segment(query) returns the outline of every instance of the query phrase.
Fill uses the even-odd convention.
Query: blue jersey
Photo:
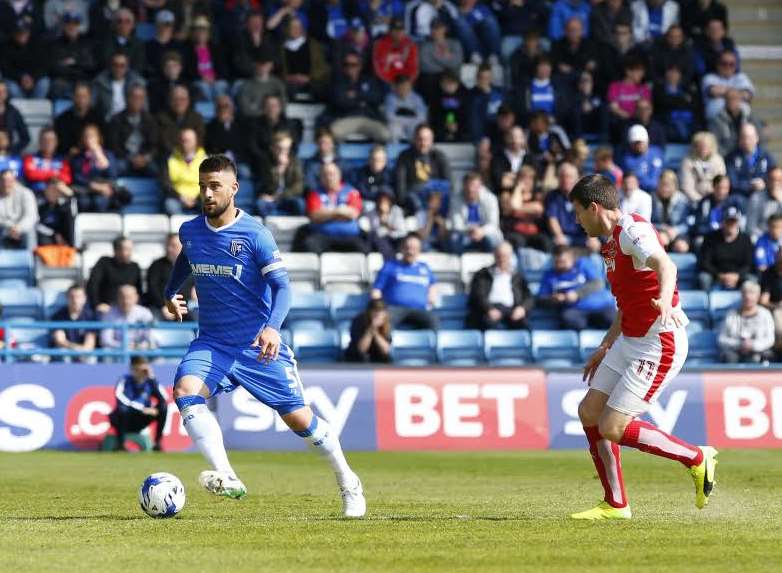
[[[128,409],[140,411],[147,407],[151,407],[153,397],[157,400],[158,404],[164,404],[166,401],[166,393],[154,378],[150,378],[141,383],[137,383],[131,375],[125,375],[119,379],[115,388],[115,396],[117,400],[117,406],[121,409]]]
[[[402,261],[392,260],[386,262],[377,275],[373,287],[381,291],[383,299],[387,304],[411,308],[425,309],[428,305],[428,295],[429,287],[435,283],[435,278],[429,266],[423,262],[417,262],[413,264],[408,264]]]
[[[755,247],[754,260],[755,258],[755,266],[759,269],[763,270],[768,267],[773,266],[776,258],[777,252],[782,245],[782,241],[774,240],[768,233],[764,233],[757,241]]]
[[[279,330],[288,308],[287,300],[277,305],[274,297],[277,283],[284,283],[287,297],[287,275],[276,243],[270,232],[259,222],[241,210],[234,221],[220,228],[213,228],[203,215],[184,223],[180,229],[179,234],[183,249],[177,260],[166,293],[167,298],[172,298],[188,274],[192,274],[199,304],[199,339],[233,347],[249,345],[263,328],[267,325]]]
[[[554,269],[547,270],[542,277],[538,297],[549,297],[557,293],[565,293],[579,290],[590,281],[601,280],[601,277],[588,259],[581,258],[576,260],[574,266],[567,272],[558,272]],[[574,303],[568,305],[587,312],[602,309],[614,303],[612,294],[604,288],[588,294]]]

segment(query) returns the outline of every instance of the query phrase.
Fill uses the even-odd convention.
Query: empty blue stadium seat
[[[606,331],[602,330],[587,329],[579,332],[579,349],[582,361],[588,359],[595,351],[602,342],[603,338],[605,337]]]
[[[500,366],[513,366],[526,364],[532,361],[531,344],[531,337],[529,332],[525,330],[487,330],[484,334],[484,354],[486,359],[491,365]]]
[[[56,117],[73,107],[73,102],[69,99],[56,99],[53,103],[53,116]]]
[[[329,313],[330,308],[327,294],[321,290],[317,292],[298,292],[292,298],[291,308],[287,317],[286,325],[302,320],[316,320],[327,324],[330,318]]]
[[[300,331],[320,331],[325,330],[326,327],[323,322],[319,320],[306,319],[304,320],[287,321],[286,325],[291,331],[293,333]]]
[[[474,366],[484,361],[483,342],[483,337],[481,332],[477,330],[439,330],[437,334],[436,352],[439,363],[455,366]]]
[[[337,324],[343,321],[350,321],[366,309],[369,299],[369,294],[365,293],[360,294],[338,293],[332,293],[331,298],[330,312],[333,322]]]
[[[347,350],[351,340],[350,331],[349,325],[340,325],[337,329],[338,334],[340,342],[340,346],[343,353]]]
[[[741,299],[741,295],[740,291],[727,291],[717,290],[711,292],[709,298],[709,309],[713,326],[718,329],[727,314],[730,310],[739,306]]]
[[[174,352],[180,352],[184,354],[195,337],[195,334],[192,329],[151,328],[151,336],[159,349]]]
[[[703,330],[703,331],[692,333],[688,333],[689,347],[687,361],[690,365],[715,363],[719,361],[719,352],[717,344],[717,333],[711,330]]]
[[[679,293],[681,306],[685,313],[691,321],[700,323],[707,328],[710,323],[709,296],[707,292],[698,290],[681,290]]]
[[[42,295],[39,289],[35,288],[28,288],[24,289],[0,289],[0,302],[2,302],[3,308],[2,318],[32,317],[38,319],[42,318],[43,312],[43,302]]]
[[[18,278],[14,278],[4,279],[0,278],[0,289],[23,289],[28,287],[29,285],[28,281]]]
[[[517,253],[518,263],[523,275],[528,282],[539,282],[543,275],[544,271],[550,268],[552,259],[551,255],[531,248],[520,248]]]
[[[698,288],[697,273],[697,258],[695,254],[691,253],[670,253],[670,256],[677,268],[678,283],[679,289],[694,289]]]
[[[566,330],[532,330],[532,353],[535,361],[548,366],[571,366],[579,361],[579,341],[577,332]]]
[[[439,327],[442,329],[457,329],[464,328],[467,314],[467,306],[468,296],[463,293],[456,293],[458,294],[442,295],[434,308],[434,314],[440,319]]]
[[[560,328],[561,321],[559,317],[559,313],[555,309],[538,307],[532,309],[527,321],[532,330],[554,330]]]
[[[15,340],[18,348],[22,349],[39,348],[46,348],[50,346],[50,334],[48,329],[40,328],[30,328],[22,327],[17,323],[22,322],[35,323],[31,320],[20,320],[16,319],[16,324],[9,328],[11,338]]]
[[[235,202],[236,206],[250,213],[255,212],[255,186],[253,181],[248,179],[241,179],[239,182],[239,189],[235,198]]]
[[[392,334],[392,359],[395,364],[409,366],[422,366],[431,364],[436,361],[436,352],[435,333],[430,330],[395,330]]]
[[[118,185],[123,186],[130,192],[133,198],[131,203],[123,208],[123,213],[134,214],[153,214],[161,212],[161,203],[162,199],[159,182],[155,178],[124,177],[117,180]]]
[[[666,168],[671,169],[678,172],[682,161],[689,151],[690,146],[686,144],[669,144],[665,146],[664,153],[664,159]]]
[[[349,170],[363,166],[367,162],[372,144],[366,143],[342,143],[339,147],[339,157],[343,167]]]
[[[43,296],[44,318],[48,319],[59,310],[67,305],[67,293],[63,290],[52,290],[44,289],[42,294]]]
[[[16,279],[22,281],[26,285],[32,285],[34,278],[34,262],[32,252],[24,250],[0,249],[0,280],[5,280]],[[9,283],[6,287],[13,287]]]
[[[313,157],[317,151],[317,146],[313,143],[301,143],[298,148],[297,156],[303,160]]]
[[[340,346],[340,342],[336,331],[330,329],[317,331],[307,330],[294,331],[292,336],[293,340],[293,347],[296,357],[300,361],[305,361],[313,363],[331,363],[336,362],[339,358],[341,353]]]

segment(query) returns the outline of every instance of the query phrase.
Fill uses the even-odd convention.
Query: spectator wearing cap
[[[458,17],[453,20],[454,31],[461,43],[466,59],[478,64],[488,62],[494,65],[499,65],[502,35],[500,27],[494,14],[488,6],[478,0],[460,0],[458,4]]]
[[[632,23],[632,13],[629,7],[624,0],[606,0],[593,5],[590,15],[590,37],[596,42],[600,44],[611,44],[616,24],[621,24],[630,27]]]
[[[769,218],[773,215],[782,214],[782,168],[778,166],[771,169],[768,174],[766,188],[765,192],[753,193],[749,200],[747,207],[747,215],[746,230],[755,241],[763,231]]]
[[[766,188],[766,181],[769,171],[777,165],[774,158],[764,149],[759,144],[759,136],[755,126],[748,123],[740,127],[738,147],[726,157],[727,172],[734,192],[748,197],[755,193],[763,192]]]
[[[77,18],[80,23],[79,29],[80,33],[85,34],[89,33],[89,10],[91,2],[88,0],[47,0],[44,4],[43,18],[46,29],[52,35],[56,35],[63,25],[66,16],[71,16]]]
[[[725,95],[725,107],[714,117],[708,121],[709,131],[713,133],[717,139],[719,151],[723,156],[727,156],[730,152],[734,151],[738,144],[740,127],[746,123],[754,125],[758,133],[762,135],[762,122],[754,116],[749,106],[745,105],[740,91],[730,88]]]
[[[451,230],[451,251],[458,254],[469,251],[492,252],[502,240],[502,233],[500,229],[500,221],[499,204],[496,196],[484,185],[480,175],[476,172],[469,172],[463,177],[461,193],[455,194],[451,200],[448,220]]]
[[[700,200],[695,211],[695,220],[692,230],[692,234],[697,237],[702,237],[720,228],[724,211],[730,207],[735,207],[741,212],[745,205],[745,199],[740,195],[731,193],[731,186],[730,181],[726,175],[716,175],[713,181],[712,191]]]
[[[463,142],[469,139],[470,134],[467,128],[470,109],[470,100],[469,93],[461,83],[458,76],[452,72],[446,71],[440,77],[439,86],[431,100],[431,105],[429,109],[429,121],[435,132],[435,137],[438,142]]]
[[[121,52],[117,52],[111,58],[110,69],[103,72],[97,76],[93,83],[93,90],[96,108],[102,115],[105,122],[109,121],[113,116],[125,110],[127,103],[127,98],[130,88],[135,85],[145,85],[143,78],[134,71],[129,69],[129,63],[127,55]]]
[[[717,150],[717,145],[714,135],[708,132],[698,132],[693,136],[690,151],[682,161],[680,169],[681,189],[691,201],[697,202],[711,192],[713,186],[714,176],[727,174],[724,160]]]
[[[475,86],[470,91],[470,110],[469,114],[470,120],[469,125],[472,141],[479,141],[486,133],[488,124],[494,121],[498,112],[504,101],[504,94],[502,89],[494,85],[493,68],[487,64],[481,64],[477,70]]]
[[[652,197],[650,193],[640,189],[638,178],[632,171],[624,173],[620,194],[620,208],[622,212],[626,214],[638,214],[646,220],[650,222],[652,213]]]
[[[226,57],[221,45],[211,37],[211,26],[207,16],[199,15],[193,21],[190,38],[184,48],[184,76],[191,84],[198,95],[199,100],[213,102],[217,96],[228,94],[229,86],[227,79],[229,72]]]
[[[706,119],[711,119],[717,116],[725,106],[725,97],[729,90],[734,89],[740,93],[742,101],[742,106],[748,109],[755,92],[754,85],[748,76],[742,72],[737,72],[738,62],[737,56],[734,52],[726,51],[719,56],[716,73],[709,73],[702,79],[702,88]]]
[[[711,290],[712,286],[727,289],[738,289],[745,280],[752,280],[753,254],[753,248],[751,240],[748,235],[741,231],[740,224],[741,212],[733,205],[723,210],[720,228],[705,236],[698,258],[699,280],[702,290]]]
[[[616,314],[616,307],[611,293],[606,289],[601,276],[589,258],[583,257],[576,259],[572,248],[560,245],[553,250],[553,267],[544,272],[536,302],[542,307],[556,309],[559,315],[561,329],[582,330],[588,328],[609,328]]]
[[[337,75],[333,86],[329,91],[329,103],[326,116],[331,120],[330,128],[337,140],[343,140],[352,135],[360,135],[373,141],[386,143],[391,137],[389,129],[381,120],[380,106],[384,98],[383,87],[373,76],[362,74],[362,61],[357,53],[347,53],[342,60],[341,70]]]
[[[595,44],[585,36],[582,20],[577,17],[572,17],[566,23],[564,37],[553,43],[551,50],[551,58],[555,73],[568,83],[574,83],[583,71],[595,72],[597,68],[598,53]]]
[[[281,47],[281,63],[280,74],[285,83],[287,91],[291,99],[303,98],[308,99],[322,100],[326,94],[331,71],[322,46],[316,39],[309,37],[301,19],[297,17],[291,17],[286,26],[285,39]]]
[[[622,156],[621,165],[624,172],[631,171],[635,173],[643,190],[649,192],[656,189],[659,178],[664,166],[663,151],[658,147],[649,145],[649,138],[647,130],[644,126],[637,124],[630,127],[627,138],[628,148]]]
[[[206,157],[206,153],[201,145],[195,130],[185,127],[180,130],[177,144],[173,152],[167,158],[163,175],[163,187],[167,193],[165,201],[165,210],[168,215],[187,213],[196,213],[199,209],[199,166]]]
[[[406,224],[403,210],[395,202],[393,190],[389,187],[383,187],[376,193],[374,202],[375,208],[369,211],[365,216],[368,229],[370,248],[372,252],[380,252],[386,261],[394,258],[399,243],[407,232]]]
[[[199,143],[204,141],[205,127],[201,114],[192,108],[190,94],[186,87],[179,85],[172,87],[168,97],[168,107],[157,115],[157,119],[160,130],[161,157],[167,157],[173,150],[178,140],[180,131],[185,128],[193,129],[197,135]]]
[[[421,124],[416,127],[412,144],[406,149],[400,153],[395,166],[395,191],[397,203],[405,209],[406,213],[411,215],[417,213],[426,202],[424,197],[433,192],[446,192],[450,190],[451,178],[451,166],[445,154],[434,146],[434,132],[428,124]]]
[[[113,55],[119,52],[123,53],[127,56],[129,68],[138,73],[143,73],[145,69],[145,47],[142,41],[135,36],[135,16],[131,10],[123,7],[114,12],[112,19],[112,29],[103,42],[99,47],[99,61],[107,67],[111,65]]]
[[[427,121],[428,108],[422,97],[413,90],[413,83],[410,77],[399,75],[394,80],[392,91],[387,94],[384,105],[385,119],[390,128],[392,140],[396,142],[411,140],[417,126]]]
[[[379,271],[372,288],[371,299],[384,301],[390,314],[392,327],[396,328],[401,326],[418,329],[437,329],[438,321],[431,309],[436,296],[435,276],[428,264],[420,260],[422,243],[418,235],[411,233],[404,238],[399,249],[399,257],[387,260]]]
[[[48,53],[49,59],[49,73],[51,81],[51,97],[60,98],[70,97],[76,82],[85,82],[92,79],[96,66],[96,58],[94,49],[91,41],[83,36],[81,30],[83,19],[76,13],[66,12],[62,17],[61,32],[49,47]]]
[[[29,131],[22,115],[16,107],[8,102],[9,96],[8,88],[4,81],[0,81],[0,126],[5,130],[9,137],[9,150],[12,154],[17,155],[21,153],[26,147],[30,140]]]
[[[186,83],[183,74],[183,63],[182,54],[178,51],[171,50],[162,55],[162,72],[160,76],[154,77],[150,80],[149,87],[149,105],[151,113],[157,114],[165,110],[168,104],[172,89],[178,86],[183,86],[187,89]]]
[[[39,134],[39,149],[36,153],[26,155],[23,162],[24,177],[26,181],[34,191],[42,191],[50,179],[56,177],[67,185],[73,181],[71,167],[67,159],[57,153],[58,143],[56,132],[52,127],[45,127]]]
[[[0,129],[0,172],[7,170],[11,170],[18,179],[23,176],[23,162],[21,156],[10,152],[10,138],[8,132],[3,129]]]
[[[724,362],[731,363],[758,363],[772,359],[775,340],[775,326],[773,317],[770,311],[759,304],[761,296],[761,287],[757,282],[747,281],[741,287],[741,306],[737,309],[730,309],[720,329],[718,340]]]
[[[38,211],[39,221],[36,227],[38,245],[65,245],[74,246],[74,226],[76,211],[76,204],[73,190],[60,179],[53,177],[47,181],[42,192],[42,199],[39,203]]]
[[[373,66],[376,76],[387,84],[394,85],[397,78],[402,76],[414,81],[419,73],[418,50],[416,43],[405,33],[403,23],[399,18],[391,21],[389,32],[376,40],[373,49]]]
[[[689,252],[689,233],[691,224],[694,219],[692,204],[684,193],[678,189],[678,181],[675,173],[670,170],[666,170],[661,174],[656,191],[652,198],[652,210],[651,221],[658,233],[660,241],[665,248],[672,252]]]
[[[760,303],[772,312],[775,324],[776,338],[776,342],[775,346],[778,353],[782,351],[782,248],[777,253],[774,263],[762,274],[760,283],[761,287],[761,296]]]
[[[250,132],[247,137],[247,143],[248,157],[255,169],[256,164],[262,157],[267,156],[275,133],[286,132],[292,137],[294,154],[298,147],[303,131],[303,125],[301,120],[286,117],[284,110],[284,101],[279,95],[269,94],[264,98],[260,117],[250,121]]]
[[[87,125],[96,125],[101,131],[104,125],[103,116],[92,106],[92,90],[88,83],[77,83],[74,87],[72,96],[73,106],[60,114],[55,118],[54,125],[58,138],[58,153],[72,157],[78,153],[82,132]]]
[[[584,36],[589,36],[589,24],[591,8],[590,3],[586,0],[556,0],[552,5],[548,28],[548,37],[553,41],[559,40],[565,36],[565,30],[567,22],[573,18],[577,18],[583,23]]]
[[[760,236],[755,243],[754,260],[757,271],[761,273],[774,264],[777,254],[782,246],[782,214],[774,214],[769,217],[767,223],[767,232]]]
[[[527,328],[526,318],[533,305],[534,300],[530,293],[527,283],[517,268],[512,245],[505,240],[494,249],[494,264],[481,269],[473,276],[469,290],[467,326],[482,330],[503,328],[516,329]]]
[[[569,245],[584,246],[586,242],[586,235],[576,219],[572,203],[569,199],[569,193],[575,185],[578,179],[578,170],[571,164],[566,162],[561,164],[558,169],[558,185],[557,189],[548,193],[545,198],[544,212],[549,232],[555,245]]]
[[[320,185],[306,195],[306,213],[310,220],[309,224],[299,228],[294,239],[294,251],[320,254],[326,251],[355,252],[367,252],[367,247],[358,220],[362,210],[362,203],[360,195],[357,190],[347,183],[343,182],[341,170],[336,163],[328,163],[323,166],[320,173]]]
[[[157,153],[159,146],[159,135],[157,121],[147,109],[147,90],[142,84],[135,84],[129,88],[125,110],[112,117],[108,131],[107,146],[114,155],[117,162],[117,170],[119,175],[139,177],[154,177],[158,174]]]
[[[456,40],[447,36],[448,24],[439,17],[431,22],[431,36],[424,40],[420,47],[420,75],[418,79],[418,89],[426,99],[430,99],[436,91],[437,83],[442,74],[447,71],[458,73],[464,60],[463,50],[460,43]]]
[[[20,184],[12,170],[6,169],[0,173],[0,247],[12,249],[24,249],[32,251],[36,245],[35,227],[38,220],[38,211],[34,193],[28,188]]]
[[[294,150],[292,137],[287,132],[281,131],[274,134],[269,156],[263,156],[259,164],[259,181],[257,191],[256,209],[258,214],[263,217],[271,215],[301,215],[305,214],[304,195],[305,188],[303,167]]]
[[[621,81],[612,81],[608,88],[607,99],[609,105],[612,136],[614,140],[618,139],[618,134],[622,132],[622,127],[635,115],[637,102],[642,99],[651,101],[652,94],[648,85],[644,83],[645,65],[642,57],[631,56],[626,58],[623,66],[624,76]]]
[[[657,39],[663,36],[671,26],[678,24],[679,20],[679,5],[672,0],[633,0],[631,7],[633,18],[633,36],[637,43],[650,45]]]
[[[4,54],[0,60],[0,71],[7,85],[11,98],[47,98],[49,93],[50,81],[48,74],[49,64],[48,55],[43,44],[31,35],[31,24],[26,21],[19,21],[16,26],[11,37],[0,46],[0,53]]]
[[[359,192],[365,205],[370,204],[375,201],[377,194],[383,189],[390,188],[393,194],[394,174],[393,170],[389,164],[387,151],[384,145],[376,144],[371,147],[366,164],[358,168],[351,173],[349,179],[351,183]]]
[[[163,72],[164,56],[170,52],[176,52],[182,57],[184,53],[184,44],[175,37],[175,28],[176,18],[174,13],[166,8],[156,13],[154,21],[155,25],[155,34],[153,38],[146,43],[145,50],[146,74],[150,79],[156,79],[163,76]]]
[[[265,99],[269,96],[276,96],[284,106],[287,100],[286,86],[280,78],[273,74],[275,57],[270,50],[263,50],[258,51],[254,65],[254,77],[242,81],[236,96],[237,104],[241,118],[257,118],[262,115],[265,103]]]
[[[261,53],[277,54],[279,50],[276,40],[265,30],[265,18],[263,12],[259,10],[251,10],[246,16],[243,28],[236,38],[232,50],[233,57],[232,62],[234,77],[245,79],[253,76],[255,71],[255,63]],[[280,62],[275,62],[278,68]]]

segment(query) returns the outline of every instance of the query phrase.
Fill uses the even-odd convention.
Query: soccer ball
[[[161,472],[152,474],[145,479],[140,488],[138,496],[141,509],[149,516],[155,518],[170,518],[179,513],[184,507],[186,498],[183,484],[177,477],[169,473]]]

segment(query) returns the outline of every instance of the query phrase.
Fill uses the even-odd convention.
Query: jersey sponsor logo
[[[233,256],[237,256],[238,254],[242,252],[243,245],[241,240],[233,239],[235,240],[231,240],[230,247],[230,251]]]
[[[609,241],[605,243],[601,250],[601,254],[608,271],[609,272],[615,271],[615,260],[617,252],[616,247],[616,243],[614,239],[610,239]]]
[[[191,263],[191,271],[193,276],[214,277],[231,277],[239,280],[241,276],[243,267],[243,264],[229,265],[219,265],[207,263]]]

